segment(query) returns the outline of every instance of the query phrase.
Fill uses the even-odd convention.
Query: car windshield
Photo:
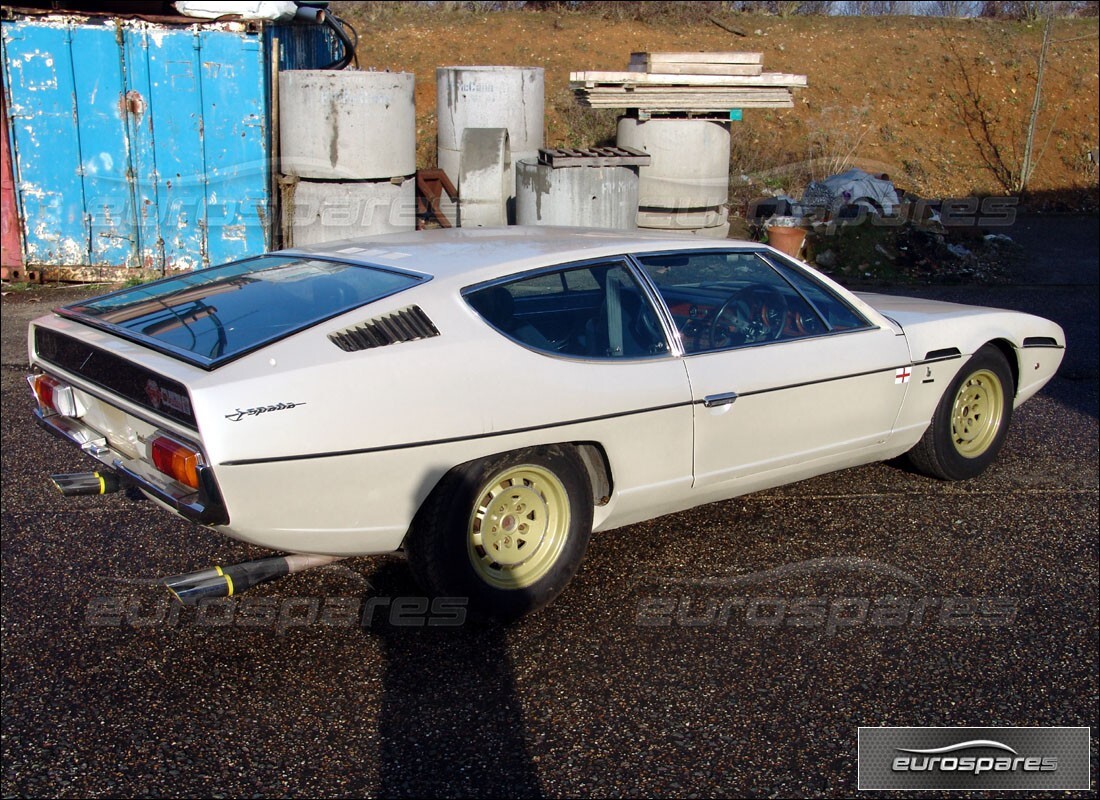
[[[212,368],[270,342],[367,303],[372,302],[426,280],[425,276],[366,266],[303,257],[266,256],[177,276],[117,292],[61,309],[62,313],[110,330],[203,367]]]

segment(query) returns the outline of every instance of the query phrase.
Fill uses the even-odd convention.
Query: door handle
[[[704,407],[709,408],[733,404],[739,396],[736,392],[727,392],[718,394],[710,395],[704,397],[703,402]]]

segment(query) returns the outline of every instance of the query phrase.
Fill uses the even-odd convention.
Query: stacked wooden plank
[[[784,108],[793,106],[793,90],[807,86],[806,75],[763,72],[761,53],[711,52],[707,53],[633,53],[628,72],[587,71],[570,73],[570,85],[580,106],[595,108],[632,108],[651,113],[707,113],[750,108]]]
[[[762,74],[762,54],[742,52],[709,52],[657,53],[637,52],[631,54],[628,70],[635,72],[662,74],[715,75],[738,76],[753,76]]]

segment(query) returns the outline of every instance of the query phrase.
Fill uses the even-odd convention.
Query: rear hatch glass
[[[60,314],[93,325],[210,370],[272,342],[357,307],[386,297],[429,279],[425,275],[302,256],[265,256],[177,276],[127,289],[60,309]]]

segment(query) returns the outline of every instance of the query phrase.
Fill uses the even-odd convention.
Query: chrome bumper
[[[198,490],[185,489],[161,481],[156,476],[160,474],[143,462],[128,458],[110,447],[105,437],[76,419],[55,415],[45,416],[37,407],[33,412],[38,425],[53,434],[77,446],[84,452],[115,472],[124,484],[131,485],[190,520],[205,525],[228,525],[229,518],[212,470],[209,466],[198,466]]]

